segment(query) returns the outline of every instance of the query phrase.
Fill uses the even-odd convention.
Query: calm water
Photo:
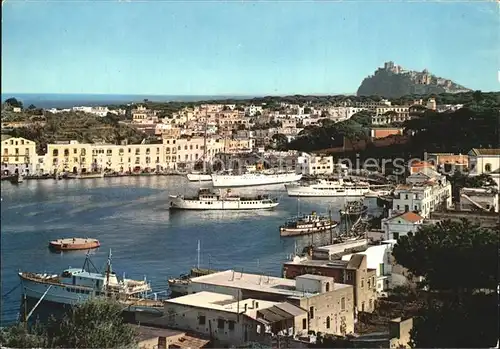
[[[6,297],[4,295],[19,284],[17,270],[53,273],[60,273],[64,268],[82,266],[86,252],[75,252],[59,254],[51,253],[47,248],[49,240],[64,237],[93,237],[101,240],[101,248],[93,253],[92,261],[98,267],[104,266],[110,248],[113,256],[113,266],[118,275],[141,279],[146,275],[156,292],[167,290],[167,279],[188,271],[197,261],[197,240],[201,242],[201,265],[206,267],[242,270],[249,272],[260,272],[277,276],[281,275],[282,262],[293,252],[295,240],[299,249],[311,243],[326,244],[330,238],[330,233],[293,239],[279,237],[278,226],[289,217],[297,213],[297,200],[286,196],[283,185],[249,189],[239,189],[244,193],[270,193],[280,197],[280,205],[275,211],[216,212],[212,211],[197,212],[189,211],[169,213],[169,194],[194,194],[200,184],[189,182],[182,177],[130,177],[98,179],[25,181],[18,186],[3,181],[1,187],[1,250],[2,324],[16,320],[20,304],[21,291],[20,287]],[[331,208],[334,218],[338,220],[338,211],[343,203],[343,199],[312,198],[300,200],[300,208],[303,213],[313,210],[324,214]]]

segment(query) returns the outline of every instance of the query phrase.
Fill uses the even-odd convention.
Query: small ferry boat
[[[258,172],[252,172],[239,175],[235,174],[215,174],[211,176],[213,188],[228,188],[257,186],[279,184],[290,183],[298,181],[302,178],[302,174],[297,174],[294,172],[285,172],[263,171]]]
[[[49,242],[49,248],[58,251],[84,250],[92,249],[100,247],[100,244],[99,240],[91,238],[68,238],[55,240]]]
[[[364,214],[367,210],[367,206],[365,206],[363,201],[347,201],[344,208],[340,210],[340,215],[343,216],[355,216]]]
[[[330,217],[318,215],[313,211],[311,214],[300,216],[290,220],[280,227],[280,236],[291,236],[304,235],[327,231],[334,229],[338,224],[338,222],[333,221]]]
[[[108,256],[107,269],[103,272],[98,271],[87,254],[84,264],[81,268],[69,268],[65,270],[60,274],[45,274],[30,272],[19,272],[18,275],[22,284],[22,287],[25,297],[55,303],[72,305],[81,303],[91,298],[99,297],[116,299],[121,302],[128,302],[139,299],[146,299],[147,293],[152,290],[150,284],[145,280],[119,279],[112,270],[111,265],[111,251]]]
[[[277,199],[272,199],[267,195],[259,195],[251,197],[244,197],[233,194],[228,189],[225,194],[217,193],[207,189],[200,189],[197,196],[189,197],[185,197],[182,195],[175,196],[171,195],[170,209],[175,210],[247,210],[272,209],[279,205]]]

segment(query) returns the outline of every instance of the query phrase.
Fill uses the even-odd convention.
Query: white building
[[[262,114],[263,111],[263,107],[261,106],[257,106],[252,104],[251,106],[245,107],[245,113],[249,115],[250,116],[254,116],[258,113]]]
[[[303,153],[298,157],[297,164],[297,170],[304,175],[312,175],[310,176],[319,175],[330,175],[334,173],[335,168],[334,161],[332,156],[319,156],[311,155],[307,153]]]
[[[201,292],[167,300],[164,307],[166,320],[165,324],[169,327],[202,334],[212,338],[220,345],[240,345],[250,342],[270,343],[270,336],[279,334],[292,337],[301,332],[302,321],[307,319],[307,311],[290,303],[284,303],[274,302],[257,299],[249,299],[241,300],[230,295],[201,291]]]
[[[367,110],[364,108],[359,107],[343,106],[338,106],[336,107],[332,107],[327,110],[328,114],[328,118],[336,122],[339,122],[344,121],[349,119],[355,114],[363,110]]]
[[[409,106],[382,106],[376,108],[376,114],[372,118],[372,124],[377,125],[381,125],[388,124],[396,122],[403,122],[410,119]]]
[[[364,251],[356,254],[363,254],[367,256],[367,269],[376,269],[376,275],[377,279],[376,284],[376,289],[377,293],[387,291],[391,286],[392,261],[391,257],[393,245],[397,242],[394,240],[389,240],[385,241],[382,241],[380,245],[370,246]],[[354,254],[345,254],[341,259],[349,262]]]
[[[435,210],[439,205],[443,205],[447,208],[452,206],[451,184],[446,180],[446,176],[440,174],[429,168],[424,168],[419,172],[415,173],[406,178],[407,184],[397,186],[394,192],[393,207],[394,214],[412,211],[425,218],[429,218],[431,212]]]
[[[500,186],[500,149],[480,149],[474,148],[468,153],[469,161],[469,174],[472,176],[483,174],[483,173],[490,174],[497,184],[497,186]]]
[[[2,135],[2,142],[1,146],[2,158],[2,173],[16,174],[20,173],[21,174],[33,173],[36,171],[37,155],[35,142],[24,138],[11,137]]]
[[[401,214],[395,215],[391,217],[382,219],[381,225],[384,232],[386,240],[397,240],[400,236],[405,236],[409,233],[415,233],[422,224],[424,220],[423,217],[413,212],[408,211]]]

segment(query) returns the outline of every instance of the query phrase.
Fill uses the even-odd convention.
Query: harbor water
[[[104,268],[110,248],[112,252],[113,268],[117,275],[135,279],[147,278],[151,283],[154,291],[168,291],[167,279],[186,272],[197,263],[197,245],[199,240],[201,245],[200,266],[218,269],[231,269],[262,273],[275,276],[281,276],[282,263],[294,252],[295,245],[300,250],[309,244],[320,245],[328,244],[332,235],[328,233],[281,239],[278,228],[285,220],[299,212],[325,214],[330,210],[334,219],[339,220],[339,210],[344,203],[344,198],[302,198],[298,204],[297,199],[287,197],[283,185],[233,190],[243,194],[268,194],[279,197],[280,205],[272,211],[189,211],[169,212],[169,195],[194,194],[201,185],[179,176],[149,176],[145,177],[126,177],[77,180],[30,180],[17,185],[3,181],[1,187],[1,255],[2,325],[17,321],[22,292],[17,272],[21,270],[53,274],[60,273],[65,267],[82,267],[87,251],[52,253],[48,247],[49,241],[60,238],[89,237],[100,239],[101,247],[91,252],[93,263],[98,267]]]

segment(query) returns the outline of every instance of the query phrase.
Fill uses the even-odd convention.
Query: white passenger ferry
[[[229,174],[212,174],[212,183],[214,188],[228,188],[256,186],[290,183],[299,181],[302,177],[302,174],[297,174],[294,172],[286,172],[276,173],[269,171],[264,171],[260,172],[254,172],[237,175]]]
[[[18,274],[22,284],[25,297],[33,299],[56,303],[72,305],[80,303],[94,297],[102,297],[111,298],[125,302],[129,302],[133,299],[145,299],[147,292],[151,291],[151,285],[146,280],[140,281],[123,278],[119,280],[116,275],[111,269],[111,252],[108,258],[107,268],[105,272],[99,272],[90,260],[88,254],[82,268],[70,268],[65,270],[60,274],[44,274],[29,272],[19,272]]]
[[[296,184],[294,183],[285,185],[288,196],[293,197],[360,197],[371,191],[369,183],[363,182],[354,182],[346,181],[341,178],[338,180],[320,180],[310,184]]]
[[[213,192],[208,189],[200,189],[197,196],[190,197],[186,197],[182,195],[174,196],[170,195],[171,199],[170,209],[175,210],[247,210],[268,209],[272,209],[279,205],[277,199],[272,199],[267,195],[260,195],[249,197],[244,197],[232,194],[230,190],[223,194]]]

